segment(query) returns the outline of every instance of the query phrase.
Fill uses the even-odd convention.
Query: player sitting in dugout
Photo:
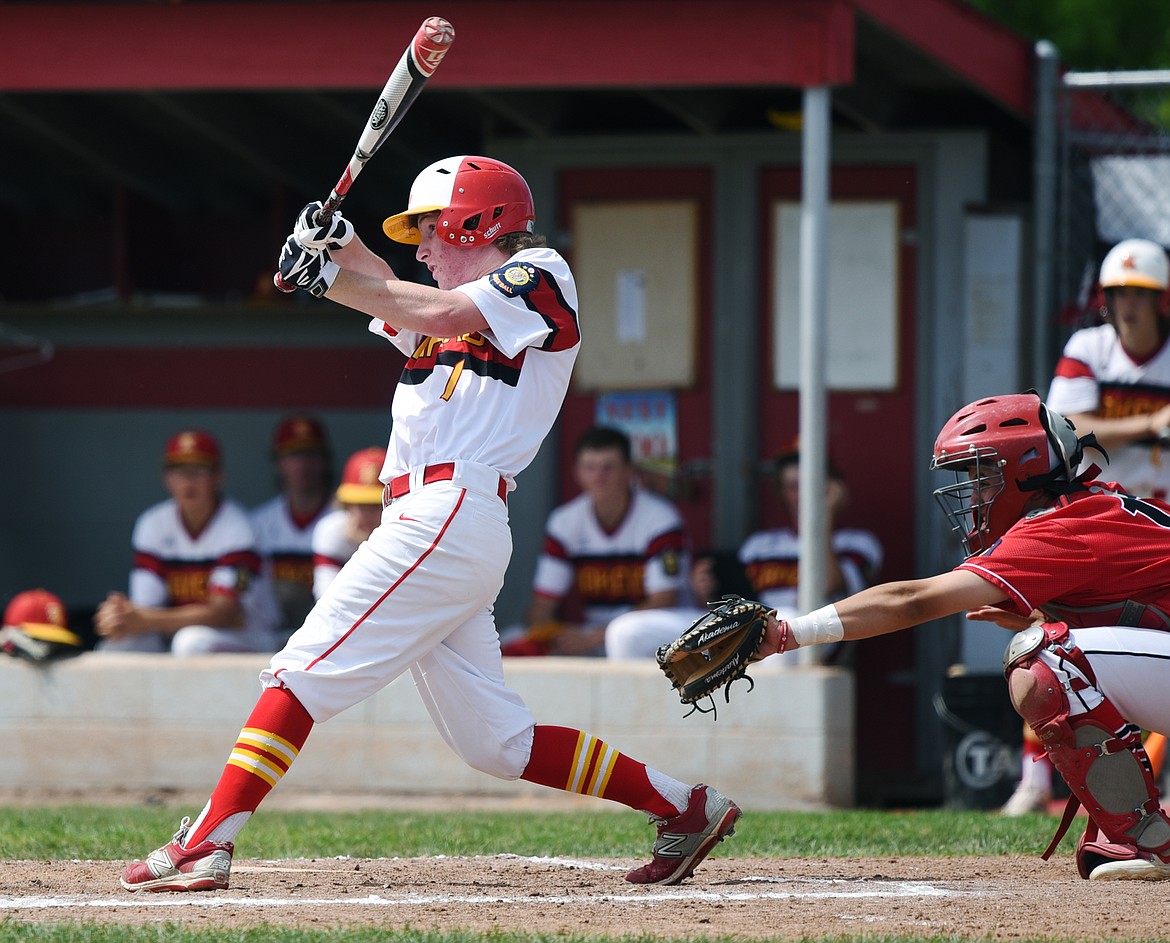
[[[670,501],[640,486],[629,437],[619,429],[599,425],[583,432],[574,447],[574,477],[582,493],[550,512],[523,632],[505,638],[504,655],[572,655],[599,656],[605,654],[606,625],[617,616],[635,610],[661,609],[690,603],[688,542],[681,514]],[[570,602],[580,606],[580,619],[566,618]]]
[[[255,535],[245,509],[223,494],[224,475],[219,442],[204,430],[185,430],[167,440],[163,458],[163,482],[171,497],[140,514],[132,533],[133,562],[128,594],[112,591],[96,610],[94,623],[101,651],[169,652],[178,655],[273,651],[278,614],[274,593],[262,577]]]
[[[782,617],[797,615],[800,539],[798,531],[799,512],[799,451],[790,447],[777,458],[774,478],[788,523],[752,533],[739,548],[738,559],[750,589],[724,589],[737,595],[753,596]],[[848,490],[840,470],[830,462],[827,470],[824,505],[826,526],[830,533],[825,570],[825,602],[856,592],[871,584],[883,560],[883,549],[875,535],[866,530],[836,526],[848,503]],[[653,658],[660,647],[673,641],[687,625],[707,612],[704,604],[720,600],[722,593],[696,592],[693,607],[650,611],[634,611],[618,616],[606,627],[606,656],[623,659]],[[818,650],[821,660],[844,663],[843,646],[823,646]],[[774,656],[772,663],[796,662],[794,654]]]
[[[384,486],[379,478],[386,456],[386,448],[370,447],[354,453],[347,459],[340,484],[335,495],[338,506],[325,515],[317,525],[312,536],[312,545],[314,561],[313,582],[314,599],[319,599],[353,554],[379,524],[383,507]]]

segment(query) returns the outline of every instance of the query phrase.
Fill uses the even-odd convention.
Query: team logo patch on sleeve
[[[491,273],[488,277],[493,287],[508,297],[514,297],[528,293],[537,288],[541,279],[538,270],[530,264],[517,262],[510,263]]]

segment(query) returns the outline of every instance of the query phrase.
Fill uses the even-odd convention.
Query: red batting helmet
[[[3,618],[3,627],[19,629],[35,639],[74,646],[81,646],[81,639],[69,630],[66,607],[60,597],[44,589],[35,589],[18,593],[6,607]]]
[[[1079,438],[1071,421],[1049,409],[1034,391],[979,399],[956,412],[941,430],[934,445],[931,469],[954,471],[956,483],[933,491],[954,529],[961,534],[964,548],[968,555],[986,550],[1020,519],[1034,491],[1043,490],[1066,492],[1071,489],[1085,446],[1097,447],[1093,436]]]
[[[416,178],[411,188],[407,209],[386,219],[382,227],[389,238],[400,243],[418,245],[422,236],[417,226],[419,216],[438,211],[437,231],[445,243],[467,247],[490,243],[500,236],[511,232],[532,232],[535,218],[533,199],[527,183],[515,169],[500,161],[480,156],[457,156],[441,160],[425,168]]]
[[[386,456],[386,450],[382,448],[370,447],[354,453],[348,458],[343,471],[341,482],[336,493],[338,501],[344,504],[370,504],[381,505],[383,497],[383,484],[379,478]]]

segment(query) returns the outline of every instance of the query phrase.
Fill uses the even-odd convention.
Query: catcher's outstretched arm
[[[1002,603],[1004,591],[975,573],[964,570],[955,570],[924,579],[879,584],[811,613],[789,620],[784,624],[771,617],[761,652],[767,654],[836,641],[847,641],[887,634],[970,609]]]

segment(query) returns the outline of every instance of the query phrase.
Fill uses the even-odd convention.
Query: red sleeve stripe
[[[313,562],[314,566],[331,566],[342,567],[346,561],[333,558],[323,554],[313,554]]]
[[[1069,379],[1086,378],[1093,378],[1094,374],[1090,367],[1082,361],[1067,357],[1061,357],[1057,364],[1054,372],[1055,376]]]
[[[663,533],[651,541],[647,549],[646,557],[651,558],[655,557],[667,550],[682,551],[686,545],[686,537],[682,528]]]
[[[570,555],[562,543],[550,535],[546,535],[542,547],[542,553],[560,560],[567,561],[570,559]]]
[[[529,308],[542,316],[551,329],[549,335],[540,346],[540,349],[553,352],[571,349],[581,342],[577,314],[567,303],[560,290],[559,286],[547,271],[540,269],[541,280],[538,288],[525,297],[525,302]]]
[[[167,567],[165,563],[156,556],[142,552],[135,552],[133,555],[133,568],[140,569],[153,573],[158,576],[165,578]]]
[[[261,570],[261,561],[259,556],[255,551],[247,550],[245,551],[238,551],[226,554],[217,559],[216,566],[226,566],[244,570],[256,576]]]

